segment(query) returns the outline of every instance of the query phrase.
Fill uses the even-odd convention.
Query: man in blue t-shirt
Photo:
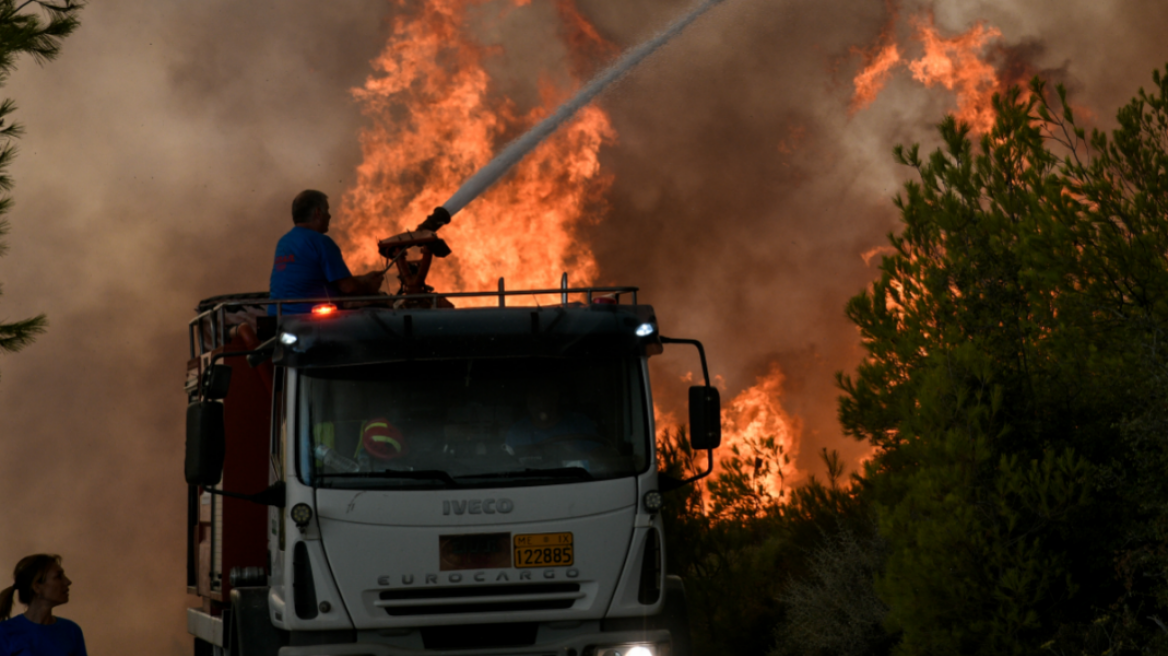
[[[270,296],[274,299],[317,298],[335,298],[346,295],[370,295],[378,293],[384,277],[384,271],[373,271],[360,276],[353,276],[345,263],[339,248],[327,234],[331,218],[327,196],[317,190],[305,190],[296,196],[292,204],[293,228],[280,239],[276,247],[275,258],[270,280]],[[283,313],[308,313],[313,304],[292,304],[283,306]],[[269,307],[269,314],[276,314],[275,305]]]

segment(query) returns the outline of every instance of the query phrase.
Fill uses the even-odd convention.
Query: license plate
[[[505,568],[510,567],[508,545],[510,541],[510,533],[443,535],[439,536],[440,566],[441,571],[476,569]]]
[[[573,533],[546,533],[544,534],[533,534],[515,535],[513,540],[514,550],[514,568],[570,566],[574,564]]]

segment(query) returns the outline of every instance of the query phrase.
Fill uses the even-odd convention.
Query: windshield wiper
[[[451,486],[458,486],[459,484],[450,474],[442,470],[418,470],[414,471],[402,470],[387,470],[383,471],[361,472],[322,473],[317,476],[323,478],[375,478],[398,479],[429,480],[438,480],[446,483]]]
[[[544,469],[532,468],[521,470],[459,476],[458,479],[483,479],[512,478],[538,478],[542,477],[555,478],[575,478],[583,480],[590,480],[594,478],[587,469],[577,466],[571,467],[549,468]]]

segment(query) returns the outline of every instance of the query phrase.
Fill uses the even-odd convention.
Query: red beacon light
[[[330,316],[336,313],[337,309],[336,305],[329,303],[321,304],[312,307],[311,312],[312,315],[318,317],[325,317]]]

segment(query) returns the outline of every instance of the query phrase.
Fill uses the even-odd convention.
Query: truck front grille
[[[506,647],[522,647],[534,645],[536,641],[538,628],[537,622],[525,623],[486,624],[436,627],[421,627],[421,631],[424,649],[447,650],[495,648]]]
[[[404,616],[434,614],[447,614],[568,609],[585,596],[578,583],[545,583],[541,584],[497,585],[382,591],[374,605],[384,608],[390,616]]]

